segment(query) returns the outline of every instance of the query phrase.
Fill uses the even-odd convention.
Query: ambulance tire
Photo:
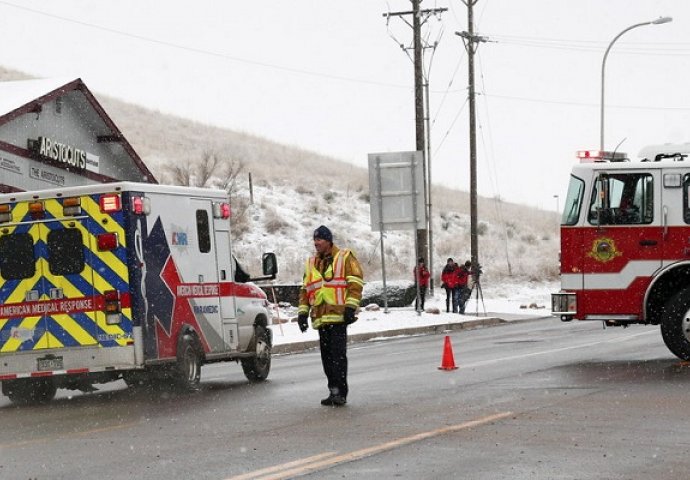
[[[664,342],[669,350],[680,359],[685,360],[690,360],[690,288],[687,288],[677,293],[667,301],[661,321],[661,332]]]
[[[266,380],[270,371],[271,361],[271,343],[269,338],[269,334],[266,328],[260,325],[256,325],[254,331],[254,339],[253,343],[255,356],[241,360],[242,368],[247,379],[252,382],[258,382]]]
[[[185,333],[180,339],[178,344],[177,359],[174,377],[175,382],[178,388],[184,391],[195,391],[199,389],[200,383],[200,376],[202,360],[198,342],[193,334]]]
[[[9,398],[12,403],[19,405],[45,404],[52,400],[56,395],[57,387],[51,379],[41,379],[2,381],[2,393]]]

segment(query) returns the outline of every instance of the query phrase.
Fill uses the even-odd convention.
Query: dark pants
[[[319,331],[320,349],[323,368],[327,378],[329,391],[334,395],[340,395],[346,398],[348,394],[347,373],[348,368],[347,351],[347,327],[345,323],[320,326]]]
[[[424,310],[425,298],[426,294],[427,286],[423,285],[419,285],[419,299],[421,303],[421,310]],[[415,311],[419,311],[418,305],[419,305],[416,298],[415,301]]]
[[[446,287],[444,287],[446,292],[446,309],[447,313],[450,312],[451,301],[452,302],[453,308],[453,312],[456,312],[456,304],[454,296],[454,290],[450,288]]]
[[[471,289],[467,288],[466,286],[458,287],[458,298],[459,296],[458,305],[460,314],[464,314],[467,301],[468,301],[471,295]]]

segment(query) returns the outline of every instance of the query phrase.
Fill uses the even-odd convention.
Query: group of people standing
[[[446,292],[446,311],[449,312],[452,304],[452,313],[465,314],[465,305],[471,294],[471,263],[468,259],[461,267],[452,258],[448,258],[441,275],[442,285]]]
[[[471,263],[468,259],[461,267],[452,258],[448,258],[441,275],[442,287],[446,292],[446,309],[449,313],[452,305],[452,313],[465,314],[465,305],[471,294],[472,286],[472,278]],[[429,284],[430,278],[430,273],[425,264],[424,258],[420,257],[417,264],[413,270],[413,274],[416,284],[419,288],[419,302],[415,300],[415,310],[419,311],[421,306],[421,310],[424,311],[424,301]]]

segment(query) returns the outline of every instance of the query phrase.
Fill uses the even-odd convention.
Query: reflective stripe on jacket
[[[312,323],[313,328],[318,328],[323,324],[342,323],[344,310],[346,306],[357,308],[360,304],[362,289],[364,284],[361,269],[357,260],[353,253],[347,249],[340,250],[334,246],[330,256],[323,258],[316,256],[312,257],[306,262],[303,285],[300,295],[299,313],[311,313]]]

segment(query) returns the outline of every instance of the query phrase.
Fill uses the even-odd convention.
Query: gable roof
[[[6,114],[10,113],[38,99],[48,93],[55,91],[71,82],[69,79],[36,79],[34,80],[28,80],[0,82],[0,118]]]
[[[111,140],[119,142],[145,178],[151,183],[159,183],[130,144],[124,137],[120,131],[91,92],[80,78],[71,80],[57,79],[38,79],[15,81],[0,82],[0,126],[5,124],[22,115],[35,111],[40,111],[43,105],[50,102],[59,97],[73,91],[80,91],[94,110],[112,133],[108,136]]]

